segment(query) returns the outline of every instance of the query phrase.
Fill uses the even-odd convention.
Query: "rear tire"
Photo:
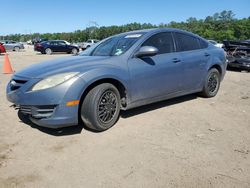
[[[81,118],[85,125],[90,129],[96,131],[104,131],[112,127],[117,121],[119,117],[121,103],[119,91],[117,89],[114,85],[108,83],[104,83],[97,86],[90,90],[83,101],[81,108]]]
[[[21,51],[20,50],[20,47],[16,46],[16,48],[15,46],[13,50],[17,52]]]
[[[45,52],[47,55],[51,55],[52,54],[52,50],[50,48],[46,48],[45,51]]]
[[[203,97],[210,98],[216,96],[216,94],[217,94],[220,87],[220,84],[221,76],[219,72],[216,68],[213,68],[209,70],[207,74],[203,88],[203,92],[202,90],[201,94]]]

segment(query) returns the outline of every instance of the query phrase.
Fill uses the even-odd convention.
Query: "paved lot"
[[[94,133],[86,130],[79,126],[55,131],[25,124],[18,117],[17,112],[11,108],[5,97],[5,87],[11,76],[0,74],[0,187],[92,187],[205,187],[250,187],[250,73],[242,72],[228,71],[222,85],[218,96],[209,100],[192,95],[139,108],[122,113],[121,117],[116,126],[103,133]],[[57,54],[49,56],[37,54],[30,47],[22,52],[10,52],[9,56],[13,66],[16,71],[35,63],[69,55]],[[4,56],[0,54],[0,69],[2,70]]]

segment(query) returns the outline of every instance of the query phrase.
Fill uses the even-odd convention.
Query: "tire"
[[[16,46],[17,47],[14,47],[13,51],[19,52],[20,51],[20,47]]]
[[[47,55],[51,55],[52,54],[52,50],[50,48],[46,48],[45,51],[45,52]]]
[[[121,103],[119,91],[117,89],[114,85],[107,83],[106,83],[98,85],[91,90],[89,92],[86,96],[82,103],[81,110],[81,118],[83,122],[89,129],[100,132],[100,131],[104,131],[110,128],[116,123],[119,118],[120,109]]]
[[[220,87],[221,76],[219,72],[216,68],[213,68],[209,70],[206,77],[202,92],[201,93],[202,96],[208,98],[210,98],[216,96],[216,94],[217,94]]]
[[[78,50],[75,48],[73,48],[71,52],[74,56],[75,55],[78,53]]]

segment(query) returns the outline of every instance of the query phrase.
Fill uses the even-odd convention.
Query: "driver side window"
[[[158,55],[159,54],[161,54],[174,52],[174,45],[172,35],[170,32],[162,32],[164,33],[159,33],[152,36],[143,43],[142,46],[152,46],[158,49],[159,51]]]

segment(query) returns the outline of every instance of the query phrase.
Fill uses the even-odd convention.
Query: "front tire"
[[[104,83],[97,86],[90,90],[83,101],[81,109],[81,118],[86,126],[92,130],[99,131],[104,131],[112,127],[117,121],[119,117],[121,103],[119,91],[117,89],[114,85],[108,83]]]
[[[71,53],[74,55],[77,55],[78,51],[76,48],[73,48]]]
[[[217,94],[220,87],[220,84],[221,76],[219,72],[216,68],[213,68],[209,70],[207,74],[203,88],[203,90],[201,94],[203,97],[210,98],[216,96],[216,94]]]

